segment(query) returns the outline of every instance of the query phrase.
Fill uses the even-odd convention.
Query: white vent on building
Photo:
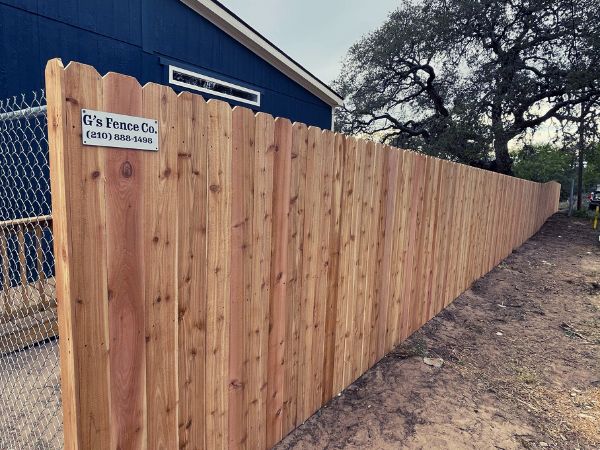
[[[202,92],[216,96],[245,103],[256,106],[260,106],[260,92],[228,82],[211,77],[174,66],[169,65],[169,83],[178,86]]]

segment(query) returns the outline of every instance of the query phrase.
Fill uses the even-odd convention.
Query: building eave
[[[255,30],[221,4],[212,0],[179,0],[246,47],[300,85],[332,107],[342,106],[344,99],[334,91],[261,35]]]

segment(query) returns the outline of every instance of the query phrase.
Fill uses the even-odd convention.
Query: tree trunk
[[[508,139],[504,136],[496,137],[494,144],[494,148],[496,160],[496,171],[508,175],[512,175],[512,160],[509,154],[508,147]]]
[[[492,104],[491,113],[491,122],[494,139],[495,165],[495,171],[508,175],[512,175],[512,160],[510,157],[508,150],[508,143],[509,139],[504,127],[502,120],[502,109],[500,101],[496,101]]]

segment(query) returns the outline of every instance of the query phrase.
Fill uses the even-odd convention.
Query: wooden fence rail
[[[17,351],[58,335],[58,328],[56,318],[56,303],[51,261],[47,261],[47,242],[51,238],[52,216],[38,216],[34,217],[0,221],[0,354]]]
[[[66,449],[153,448],[225,449],[230,448],[264,449],[272,446],[448,304],[540,228],[549,215],[557,211],[559,185],[533,183],[279,119],[187,93],[176,95],[170,88],[149,83],[142,88],[135,79],[112,73],[102,77],[90,66],[52,60],[46,70],[57,286]],[[150,152],[82,146],[81,108],[147,117],[159,121],[160,151]]]

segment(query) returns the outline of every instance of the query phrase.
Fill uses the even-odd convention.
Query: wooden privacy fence
[[[153,84],[140,87],[136,80],[112,72],[102,78],[92,67],[71,63],[65,70],[57,59],[46,67],[55,247],[66,449],[123,448],[264,449],[273,445],[449,303],[540,228],[549,215],[557,210],[559,185],[533,183],[349,137],[247,110],[187,93],[176,95],[170,88]],[[85,108],[156,119],[161,133],[158,153],[82,146],[80,109]]]

